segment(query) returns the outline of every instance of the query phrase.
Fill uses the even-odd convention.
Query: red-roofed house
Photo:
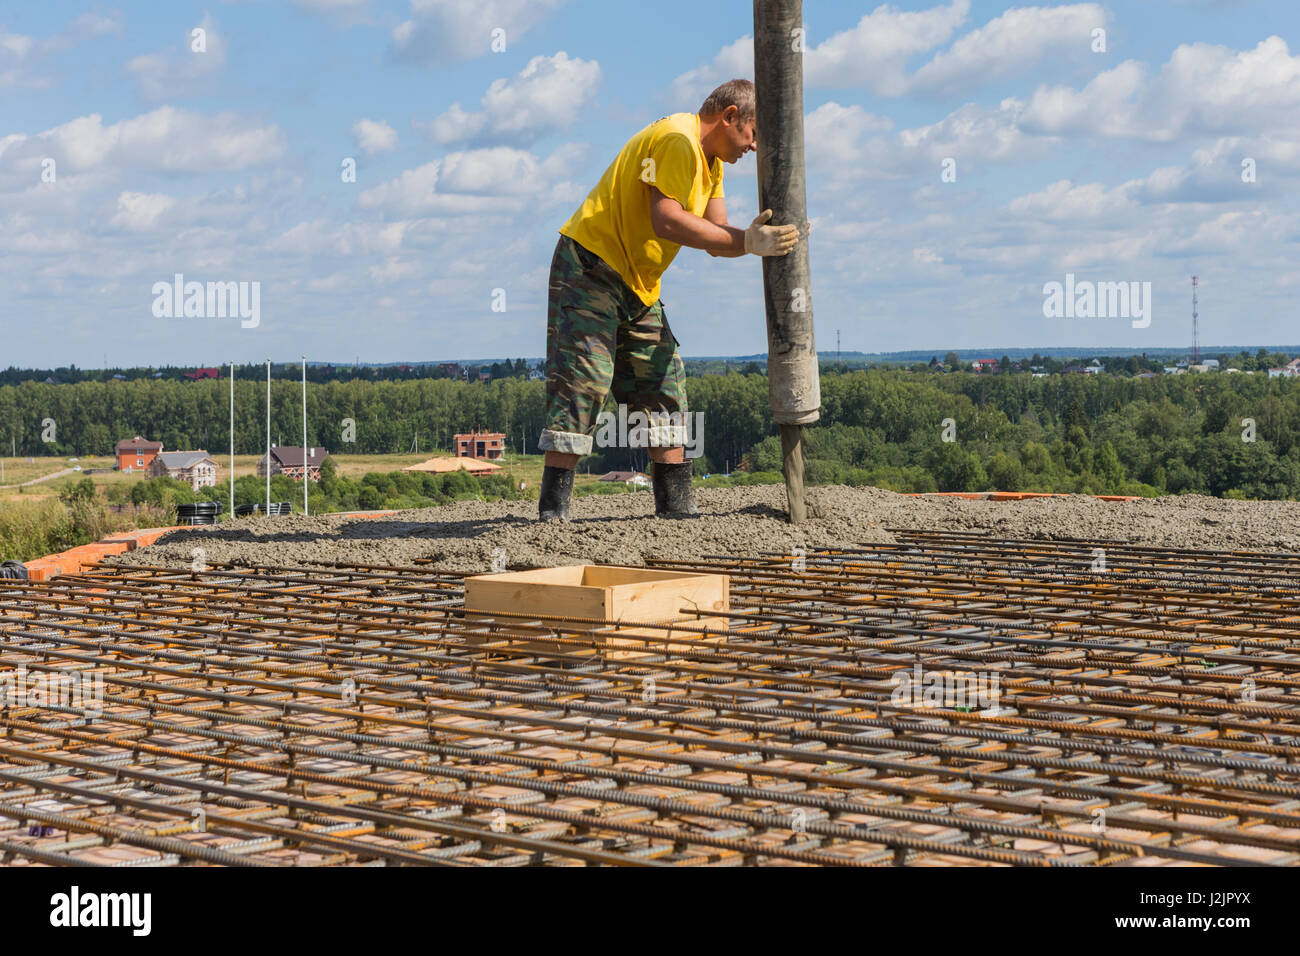
[[[156,456],[162,452],[163,446],[162,442],[155,442],[144,439],[139,435],[133,438],[119,441],[115,446],[116,468],[123,471],[141,470],[149,467]]]
[[[320,481],[320,466],[329,455],[325,448],[319,446],[311,447],[305,450],[300,446],[272,446],[270,450],[270,460],[269,465],[271,475],[282,474],[295,480],[302,480],[305,462],[308,479],[314,481]],[[268,462],[268,455],[262,455],[258,462],[258,475],[263,477],[267,474]]]

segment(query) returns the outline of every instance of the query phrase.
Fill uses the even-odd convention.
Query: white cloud
[[[1017,126],[1022,103],[1014,99],[1006,99],[996,108],[967,104],[933,124],[890,132],[893,123],[887,118],[872,114],[855,105],[847,106],[829,101],[805,117],[805,142],[817,145],[806,154],[809,168],[820,174],[831,188],[863,180],[910,178],[921,172],[938,178],[942,161],[954,158],[959,178],[969,172],[973,163],[1017,163],[1040,155],[1051,146],[1052,140],[1027,136]]]
[[[1052,183],[1041,190],[1016,198],[1008,204],[1009,211],[1017,216],[1053,222],[1070,222],[1077,223],[1112,218],[1117,215],[1133,215],[1136,206],[1128,196],[1126,187],[1111,189],[1100,183],[1076,185],[1067,179]]]
[[[362,118],[353,124],[352,131],[359,149],[368,156],[391,151],[396,148],[398,137],[396,130],[384,121]]]
[[[34,45],[33,39],[28,36],[9,33],[0,26],[0,54],[19,59],[25,58]]]
[[[114,11],[104,14],[91,11],[82,14],[75,18],[64,31],[48,39],[42,46],[48,50],[61,50],[70,48],[92,39],[109,34],[121,35],[123,30],[122,18],[120,12]]]
[[[567,170],[572,154],[571,148],[563,147],[542,161],[529,152],[504,146],[449,153],[443,158],[404,172],[394,179],[362,192],[359,198],[359,207],[395,216],[456,216],[480,213],[509,213],[567,202],[583,194],[573,183],[555,180]]]
[[[352,259],[367,255],[382,255],[390,257],[403,247],[404,240],[411,227],[410,223],[402,221],[390,223],[359,223],[353,222],[337,223],[323,218],[300,223],[270,240],[267,248],[297,258],[312,256],[335,256]]]
[[[0,152],[16,181],[36,181],[43,158],[55,158],[59,177],[109,167],[121,171],[156,170],[179,173],[193,173],[236,170],[261,165],[281,157],[286,147],[284,134],[275,124],[256,126],[233,114],[206,115],[169,106],[106,126],[100,114],[85,115],[33,136],[17,134],[0,139]]]
[[[1291,56],[1285,40],[1273,35],[1246,52],[1203,43],[1179,46],[1154,79],[1141,64],[1130,60],[1097,76],[1080,91],[1064,86],[1040,87],[1033,95],[1022,119],[1026,130],[1053,133],[1072,132],[1159,142],[1173,142],[1186,133],[1227,133],[1255,129],[1284,128],[1292,124],[1295,110],[1300,107],[1300,56]]]
[[[117,212],[110,221],[111,226],[131,231],[148,230],[156,226],[160,218],[174,206],[175,202],[173,198],[164,194],[150,194],[130,192],[122,192],[117,199]]]
[[[420,274],[420,266],[414,262],[401,260],[396,257],[390,257],[382,263],[369,267],[368,273],[373,280],[385,284],[412,277]]]
[[[29,57],[34,45],[33,38],[24,35],[9,33],[0,26],[0,90],[8,88],[38,88],[49,84],[45,81],[32,75],[29,68]]]
[[[392,32],[392,51],[398,58],[428,64],[442,65],[471,59],[492,52],[493,30],[503,30],[506,51],[565,0],[410,0],[410,18],[399,24]]]
[[[337,292],[347,288],[352,284],[351,277],[341,273],[337,273],[326,277],[312,278],[307,281],[306,286],[309,291],[325,293]]]
[[[1091,56],[1091,30],[1105,25],[1108,13],[1099,5],[1092,2],[1066,6],[1013,8],[956,40],[948,50],[938,54],[915,73],[907,84],[910,91],[961,93],[972,85],[1022,70],[1049,55]]]
[[[839,165],[846,168],[863,164],[865,152],[870,148],[873,135],[889,130],[893,125],[890,119],[867,112],[857,105],[844,106],[832,101],[822,105],[806,116],[804,129],[805,143],[815,144],[815,150],[808,150],[808,165],[822,166]]]
[[[29,36],[9,33],[0,25],[0,90],[7,88],[36,89],[48,88],[55,85],[54,77],[37,72],[37,66],[44,59],[94,38],[111,33],[120,34],[122,29],[121,14],[114,11],[106,15],[90,12],[79,15],[62,31],[39,42]]]
[[[963,92],[975,84],[1012,73],[1052,55],[1077,50],[1079,55],[1091,55],[1091,30],[1106,23],[1108,13],[1096,2],[1064,6],[1014,8],[963,36],[909,76],[907,68],[914,57],[935,50],[950,40],[969,16],[970,0],[952,0],[925,10],[907,12],[884,3],[862,17],[855,26],[835,33],[819,44],[810,33],[804,59],[804,81],[809,88],[865,88],[877,96],[894,97],[917,92]],[[676,76],[670,89],[674,102],[682,104],[700,102],[717,84],[733,77],[753,77],[753,38],[748,34],[722,48],[710,63]]]
[[[1019,125],[1019,117],[1024,105],[1012,97],[1002,101],[996,110],[970,103],[954,111],[936,124],[900,131],[899,142],[904,149],[916,153],[933,162],[949,157],[956,159],[959,165],[964,161],[1005,162],[1026,159],[1042,150],[1045,144],[1023,133]]]
[[[508,138],[515,142],[529,142],[547,133],[572,125],[593,96],[600,77],[600,68],[596,62],[569,57],[562,50],[552,57],[536,56],[512,79],[496,79],[481,100],[482,110],[466,113],[457,102],[430,123],[430,134],[434,141],[443,144],[470,141],[483,142]]]
[[[835,33],[819,44],[811,34],[804,57],[804,82],[810,88],[864,87],[877,96],[894,97],[912,93],[961,93],[982,82],[1020,71],[1050,55],[1091,55],[1091,30],[1106,23],[1109,14],[1096,2],[1056,7],[1016,7],[961,37],[909,76],[906,69],[913,57],[942,47],[968,18],[970,0],[952,0],[947,4],[920,11],[902,11],[883,3],[850,28]],[[675,103],[690,104],[701,101],[717,84],[734,77],[753,77],[753,38],[748,34],[722,48],[710,63],[676,76],[670,92]]]
[[[187,28],[180,48],[136,57],[128,61],[125,67],[126,72],[135,77],[141,95],[148,99],[158,101],[190,94],[203,89],[225,64],[225,41],[212,18],[206,14],[198,26],[205,31],[203,52],[196,52],[191,48],[195,42],[192,33],[193,28]]]
[[[805,53],[804,68],[805,83],[813,87],[864,87],[880,96],[899,96],[907,91],[906,65],[912,57],[933,49],[946,42],[966,19],[970,8],[970,0],[952,0],[949,4],[920,11],[901,11],[885,3],[862,18],[855,27],[836,34],[820,44],[815,44]]]
[[[670,96],[676,107],[682,110],[696,110],[712,90],[722,83],[735,78],[753,78],[753,40],[751,35],[745,35],[723,48],[708,65],[693,69],[676,77],[670,86]]]
[[[1038,88],[1032,96],[1022,116],[1023,126],[1031,132],[1049,134],[1089,132],[1112,137],[1141,136],[1146,132],[1136,100],[1147,84],[1147,70],[1140,62],[1129,60],[1096,76],[1080,92],[1064,86]]]
[[[371,0],[291,0],[292,5],[307,12],[328,14],[356,12],[366,8],[370,5]]]

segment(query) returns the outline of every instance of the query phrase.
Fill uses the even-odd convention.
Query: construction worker
[[[660,516],[697,515],[691,491],[692,463],[685,458],[687,404],[684,367],[660,300],[660,279],[682,245],[704,250],[714,257],[786,255],[799,240],[796,225],[770,226],[771,210],[764,210],[745,230],[727,224],[721,162],[734,163],[757,145],[754,83],[736,78],[714,89],[697,113],[675,113],[647,126],[629,140],[579,208],[561,228],[550,270],[547,333],[546,420],[538,445],[546,453],[539,508],[540,520],[566,520],[577,461],[592,450],[597,420],[607,395],[653,422],[645,431],[653,466],[655,513]]]

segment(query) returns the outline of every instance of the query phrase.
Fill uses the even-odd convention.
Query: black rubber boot
[[[539,503],[539,520],[544,521],[569,521],[569,503],[574,481],[575,469],[564,469],[552,466],[544,467]]]
[[[654,462],[652,479],[655,501],[655,514],[661,517],[678,517],[691,516],[701,514],[693,502],[691,480],[693,469],[693,462],[686,462],[674,464]]]

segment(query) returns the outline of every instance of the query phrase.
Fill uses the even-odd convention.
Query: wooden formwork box
[[[574,565],[473,576],[465,579],[466,622],[497,621],[491,633],[467,634],[468,643],[479,645],[511,637],[536,637],[536,629],[509,627],[522,621],[521,617],[495,617],[495,612],[534,614],[544,622],[548,618],[594,618],[593,623],[575,625],[585,631],[595,631],[593,645],[620,658],[636,654],[686,651],[695,643],[725,641],[725,634],[711,635],[674,631],[671,636],[683,636],[693,643],[657,645],[631,639],[636,636],[669,637],[667,629],[635,627],[641,623],[680,623],[694,627],[727,630],[731,619],[708,614],[729,611],[729,575],[601,565]],[[535,653],[579,654],[584,649],[545,640],[532,640],[512,644],[514,648]],[[680,612],[680,608],[697,608],[702,616]]]

